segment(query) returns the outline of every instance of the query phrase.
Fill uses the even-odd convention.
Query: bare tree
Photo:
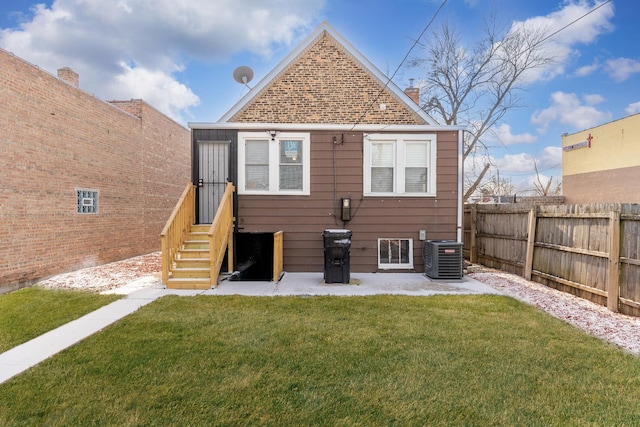
[[[506,198],[511,198],[516,192],[515,186],[510,178],[501,178],[498,170],[497,173],[492,175],[479,186],[478,191],[481,197],[482,201],[496,201],[500,202]]]
[[[494,14],[485,23],[481,40],[474,46],[468,49],[450,24],[445,24],[433,33],[426,44],[422,45],[425,56],[409,62],[412,66],[423,68],[425,73],[422,83],[424,91],[429,97],[422,107],[428,112],[449,125],[465,125],[469,128],[464,134],[464,159],[470,156],[482,156],[488,159],[489,148],[483,143],[483,136],[502,119],[509,110],[521,106],[519,92],[526,84],[528,73],[544,68],[553,62],[553,57],[545,52],[543,46],[547,32],[522,25],[504,29],[498,23]],[[466,182],[464,200],[468,199],[485,177],[489,167],[487,166],[478,173],[471,182]]]
[[[535,180],[533,183],[534,189],[534,194],[539,196],[543,196],[560,195],[562,190],[562,182],[558,179],[554,187],[552,188],[553,177],[549,177],[545,182],[541,176],[537,164],[537,160],[533,157],[533,162],[536,175]]]

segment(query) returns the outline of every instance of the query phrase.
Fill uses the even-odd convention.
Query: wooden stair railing
[[[162,284],[166,286],[168,281],[171,268],[183,244],[186,237],[195,221],[195,186],[190,182],[186,187],[166,224],[161,233],[162,267]]]
[[[228,271],[233,271],[234,264],[233,255],[233,235],[235,219],[233,215],[233,195],[235,188],[231,182],[228,182],[223,196],[208,234],[210,253],[210,271],[211,287],[217,286],[217,282],[221,266],[224,259],[225,249],[227,249]]]

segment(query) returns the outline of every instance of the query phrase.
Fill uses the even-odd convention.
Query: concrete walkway
[[[112,303],[10,350],[0,354],[0,383],[4,382],[119,320],[161,297],[169,295],[191,296],[198,295],[290,296],[361,296],[385,294],[398,295],[428,296],[439,294],[500,294],[500,292],[467,276],[460,280],[432,280],[419,273],[351,273],[350,284],[324,284],[322,273],[285,273],[279,282],[240,282],[224,281],[215,289],[195,291],[163,289],[158,283],[142,288],[134,286],[121,288],[120,293],[128,293],[127,297]]]

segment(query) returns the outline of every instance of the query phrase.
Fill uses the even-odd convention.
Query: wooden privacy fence
[[[465,257],[472,262],[520,275],[527,279],[591,300],[614,311],[640,317],[640,205],[632,204],[568,205],[512,205],[469,205],[464,210],[464,237]]]

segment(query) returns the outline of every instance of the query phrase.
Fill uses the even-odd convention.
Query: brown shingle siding
[[[423,271],[419,230],[426,230],[428,239],[456,239],[457,201],[457,160],[457,139],[451,139],[455,132],[437,132],[438,144],[438,170],[437,197],[363,197],[363,132],[345,133],[345,144],[333,146],[333,137],[341,137],[340,133],[325,131],[311,132],[311,196],[267,196],[239,195],[239,226],[245,231],[274,232],[284,230],[284,267],[286,271],[314,271],[319,272],[323,270],[323,249],[322,230],[333,228],[347,228],[353,232],[350,263],[352,272],[377,272],[377,239],[382,237],[403,238],[412,238],[414,245],[414,271]],[[340,220],[337,205],[341,197],[352,197],[352,220],[345,224]]]

